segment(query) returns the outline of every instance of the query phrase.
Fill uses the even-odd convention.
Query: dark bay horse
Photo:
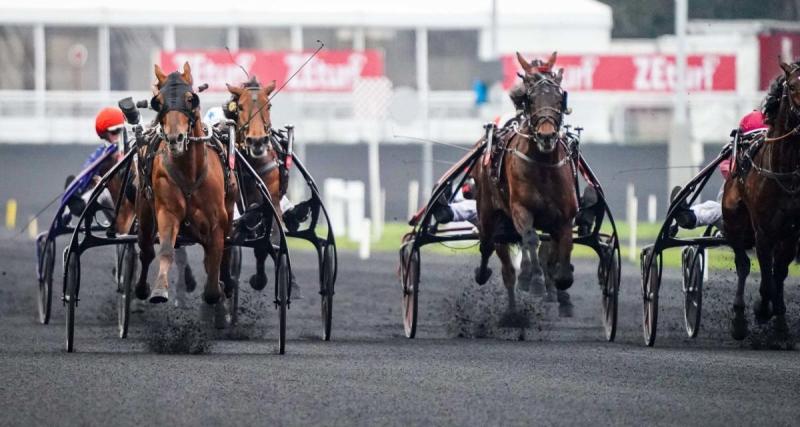
[[[168,300],[168,271],[174,260],[175,244],[179,231],[188,233],[201,244],[205,253],[204,263],[207,276],[203,297],[207,304],[216,304],[222,300],[224,295],[219,279],[231,284],[227,265],[228,251],[224,251],[224,241],[231,231],[234,201],[237,193],[235,177],[225,169],[219,156],[207,146],[207,138],[200,118],[199,99],[192,87],[193,81],[189,64],[185,63],[182,73],[176,71],[166,76],[157,64],[155,70],[158,92],[151,102],[151,107],[158,112],[156,120],[160,127],[158,136],[140,161],[153,160],[148,176],[141,180],[137,199],[137,214],[140,222],[138,238],[142,268],[136,288],[137,298],[149,299],[151,303],[162,303]],[[154,243],[156,228],[160,242],[159,271],[155,286],[151,291],[147,281],[149,266],[155,256]],[[148,182],[151,188],[142,188],[141,181]]]
[[[547,273],[558,289],[564,291],[572,285],[573,275],[570,259],[572,248],[572,226],[578,207],[575,184],[570,154],[559,133],[565,111],[563,91],[560,86],[563,70],[552,72],[556,57],[555,52],[547,63],[529,63],[518,53],[517,58],[525,73],[522,77],[525,91],[524,118],[507,145],[500,181],[494,181],[488,169],[480,161],[473,172],[477,185],[476,200],[478,205],[481,262],[475,273],[476,283],[485,284],[492,272],[487,266],[489,257],[495,250],[501,261],[503,280],[508,292],[508,313],[515,312],[515,270],[509,254],[509,244],[503,241],[496,241],[496,230],[500,221],[510,218],[521,239],[522,249],[530,254],[532,273],[529,277],[532,283],[520,284],[523,289],[532,286],[544,289],[545,285],[545,273],[535,253],[539,243],[538,229],[548,233],[552,239],[551,250],[547,259]]]
[[[271,140],[272,126],[270,114],[271,105],[268,96],[274,91],[276,84],[274,80],[262,87],[254,75],[249,81],[239,86],[226,85],[233,98],[225,107],[225,117],[236,121],[237,131],[237,146],[247,160],[266,185],[273,205],[277,212],[278,218],[282,216],[280,202],[286,191],[286,182],[281,176],[281,164],[276,148]],[[251,287],[261,291],[267,284],[268,280],[265,271],[265,263],[268,253],[264,247],[256,247],[254,251],[256,258],[256,272],[249,280]],[[260,205],[261,195],[252,179],[243,178],[241,185],[248,204]]]
[[[776,79],[771,88],[765,110],[766,119],[769,129],[763,146],[752,159],[752,169],[742,178],[728,180],[725,184],[722,205],[724,234],[734,250],[738,282],[737,290],[733,307],[732,336],[738,340],[744,339],[748,333],[745,311],[744,292],[745,281],[750,269],[750,261],[745,251],[755,246],[761,272],[760,297],[754,308],[755,319],[760,323],[770,322],[778,340],[788,339],[788,329],[783,290],[789,266],[795,256],[800,230],[800,62],[793,64],[780,63],[785,74]]]

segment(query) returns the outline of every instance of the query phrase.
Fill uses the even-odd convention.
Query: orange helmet
[[[97,114],[95,122],[95,127],[97,135],[102,138],[108,132],[120,129],[124,126],[124,116],[121,110],[115,107],[108,107],[103,109]]]

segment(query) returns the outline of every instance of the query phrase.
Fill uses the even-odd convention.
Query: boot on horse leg
[[[790,238],[782,240],[775,248],[774,256],[773,279],[773,297],[772,304],[774,315],[772,322],[772,328],[776,341],[775,345],[782,348],[789,338],[789,329],[786,317],[786,309],[783,289],[785,280],[788,275],[788,269],[795,256],[796,244],[799,236],[791,236]]]
[[[731,335],[733,339],[741,341],[747,337],[748,333],[748,324],[745,312],[744,290],[747,278],[750,272],[750,260],[744,249],[734,249],[735,255],[735,261],[737,276],[737,289],[735,299],[732,310],[733,316],[731,323]]]
[[[556,257],[556,261],[553,272],[553,280],[555,285],[558,290],[564,291],[568,289],[572,286],[574,280],[573,273],[573,267],[571,263],[571,255],[573,244],[571,226],[567,225],[553,235],[553,252]]]
[[[174,245],[177,237],[179,223],[173,214],[163,209],[162,211],[157,213],[158,220],[160,241],[159,258],[159,271],[155,285],[151,290],[149,298],[149,303],[164,303],[168,301],[169,297],[169,281],[168,276],[169,270],[174,261],[175,253]]]
[[[760,297],[754,306],[754,314],[756,319],[759,324],[765,324],[772,318],[773,312],[771,304],[773,288],[772,279],[772,271],[773,259],[771,247],[765,244],[763,239],[757,239],[756,250],[761,270],[761,280],[759,290]]]
[[[265,272],[265,262],[268,254],[266,249],[261,247],[255,247],[254,252],[256,259],[256,273],[251,276],[249,280],[249,283],[252,289],[260,291],[264,289],[268,283],[268,278]]]
[[[521,289],[527,288],[536,290],[545,288],[545,279],[543,270],[538,256],[536,256],[539,245],[539,235],[533,227],[533,220],[525,208],[517,208],[515,211],[512,207],[514,225],[521,237],[521,244],[522,250],[530,254],[529,258],[531,262],[531,277],[527,286],[521,286]]]
[[[480,264],[475,270],[475,280],[478,285],[484,285],[488,281],[492,274],[492,270],[488,266],[488,261],[494,250],[494,243],[490,241],[486,242],[482,240],[480,244],[481,259]]]
[[[176,268],[175,293],[175,301],[174,303],[177,308],[184,308],[188,306],[188,303],[186,295],[188,290],[188,278],[191,273],[191,271],[188,265],[188,257],[185,247],[180,247],[175,249],[174,256],[174,260]]]

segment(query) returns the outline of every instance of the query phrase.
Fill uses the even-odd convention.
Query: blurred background
[[[468,146],[482,136],[482,124],[512,110],[506,91],[517,79],[516,50],[531,60],[557,50],[571,107],[570,125],[583,127],[582,150],[603,183],[615,213],[623,216],[629,183],[640,197],[654,196],[661,216],[669,186],[687,179],[697,167],[715,156],[742,114],[759,106],[770,81],[779,73],[778,58],[793,59],[800,50],[800,0],[555,0],[405,0],[399,3],[362,0],[275,2],[241,0],[210,5],[206,2],[140,0],[130,4],[97,0],[31,0],[0,3],[0,200],[17,199],[19,218],[28,218],[58,194],[68,173],[75,173],[98,142],[92,121],[97,110],[127,96],[149,100],[155,62],[169,72],[189,61],[196,83],[210,83],[211,89],[200,96],[203,109],[223,104],[228,97],[224,84],[244,82],[247,73],[283,84],[323,41],[326,46],[273,101],[273,124],[295,124],[298,153],[321,184],[328,178],[365,182],[366,216],[404,222],[409,212],[424,202],[434,180],[464,152],[432,141]],[[294,184],[291,191],[295,199],[303,196],[303,186]],[[706,190],[713,198],[719,185],[711,183]],[[641,218],[648,216],[648,204],[641,202]]]

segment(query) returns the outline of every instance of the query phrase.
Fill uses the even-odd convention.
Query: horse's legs
[[[254,290],[262,290],[266,287],[268,280],[265,270],[265,262],[268,255],[268,252],[266,248],[258,246],[259,247],[254,248],[254,254],[256,258],[256,273],[250,277],[249,283]]]
[[[527,292],[532,291],[535,295],[540,296],[544,291],[540,289],[531,289],[530,286],[532,275],[531,255],[526,249],[520,246],[521,263],[520,264],[520,272],[517,279],[520,289]]]
[[[495,247],[493,236],[494,236],[494,219],[489,215],[485,215],[490,218],[481,218],[480,221],[480,245],[479,245],[481,256],[480,266],[475,269],[475,281],[480,285],[485,284],[491,276],[492,272],[488,267],[488,261],[494,251]]]
[[[507,290],[508,296],[508,312],[512,313],[516,310],[515,295],[515,289],[514,289],[516,278],[516,274],[514,266],[509,253],[509,245],[505,244],[496,244],[495,248],[497,255],[501,262],[502,266],[502,273],[504,284]]]
[[[786,310],[783,291],[785,278],[788,276],[788,267],[793,260],[795,255],[797,238],[791,239],[782,239],[775,248],[773,270],[773,292],[772,305],[775,317],[773,326],[776,332],[785,335],[788,331],[788,327],[785,316]]]
[[[169,270],[174,261],[175,255],[175,243],[177,236],[180,222],[173,214],[165,209],[161,209],[157,213],[160,244],[159,255],[159,272],[156,281],[155,286],[151,291],[149,301],[152,303],[163,303],[168,301],[168,293],[169,283],[168,276]]]
[[[203,298],[207,304],[213,305],[219,302],[223,295],[220,285],[220,271],[224,245],[224,230],[219,227],[213,229],[211,236],[204,244],[204,264],[207,275]]]
[[[531,285],[533,289],[539,288],[543,289],[545,285],[544,273],[541,264],[537,255],[537,249],[539,245],[539,236],[533,226],[533,218],[526,208],[516,205],[512,205],[512,218],[515,227],[522,239],[521,245],[524,250],[529,252],[531,263]]]
[[[154,220],[150,209],[146,208],[140,210],[138,236],[137,242],[139,247],[139,257],[141,265],[140,274],[135,289],[135,294],[138,299],[142,300],[146,300],[150,293],[150,288],[147,282],[147,279],[150,265],[155,256],[154,245]]]
[[[560,228],[553,236],[553,250],[555,255],[556,261],[553,271],[553,279],[556,287],[560,290],[567,290],[573,285],[573,267],[571,264],[571,253],[573,248],[571,224],[567,223]]]
[[[174,260],[176,268],[175,295],[176,293],[175,304],[176,307],[187,307],[186,293],[187,281],[188,260],[187,252],[185,247],[175,248]]]
[[[750,272],[750,260],[745,250],[736,248],[734,249],[735,257],[735,261],[737,276],[737,288],[735,298],[733,305],[733,312],[734,316],[731,325],[731,334],[734,339],[738,340],[742,340],[748,335],[748,329],[747,320],[745,314],[745,310],[744,291],[747,278]]]
[[[770,304],[773,292],[773,247],[766,240],[764,236],[756,233],[756,251],[761,271],[761,281],[759,289],[760,298],[754,308],[754,312],[756,319],[759,323],[766,323],[772,316],[772,308]]]

